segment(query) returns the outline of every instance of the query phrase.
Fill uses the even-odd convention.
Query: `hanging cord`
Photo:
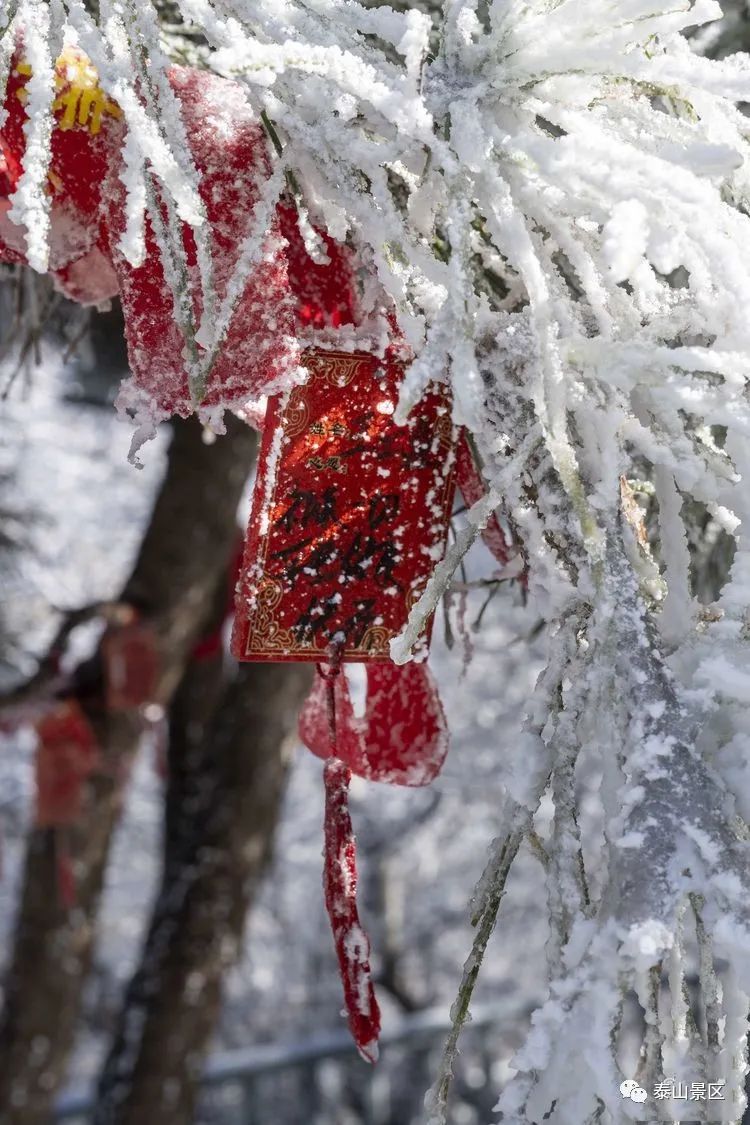
[[[327,665],[316,663],[317,672],[326,683],[326,698],[330,756],[334,759],[337,755],[337,733],[335,703],[335,695],[336,681],[341,672],[342,646],[340,642],[332,642],[329,650],[330,658]]]
[[[336,756],[338,748],[335,701],[336,681],[341,672],[341,648],[333,650],[327,669],[318,664],[318,672],[325,681],[330,752],[324,767],[325,794],[325,851],[324,880],[325,902],[334,938],[339,963],[350,1030],[360,1054],[366,1061],[373,1063],[377,1060],[380,1014],[371,977],[369,940],[359,921],[356,898],[357,883],[356,846],[348,804],[348,793],[352,770]]]

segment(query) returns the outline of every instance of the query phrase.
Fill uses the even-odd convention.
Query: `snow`
[[[52,105],[54,94],[54,70],[50,50],[50,12],[48,6],[39,0],[24,0],[17,15],[17,27],[23,27],[25,49],[32,72],[27,85],[27,118],[24,128],[26,147],[23,172],[16,189],[11,209],[6,217],[25,229],[27,261],[38,271],[45,272],[49,262],[50,197],[46,190],[52,129]]]
[[[622,1113],[613,1037],[631,989],[646,1021],[644,1066],[655,1079],[658,1059],[686,1059],[680,993],[688,964],[683,923],[690,913],[706,965],[722,955],[721,1042],[701,1049],[707,1067],[726,1066],[738,1090],[746,1069],[748,907],[746,842],[733,817],[748,806],[747,606],[750,601],[750,402],[749,142],[743,106],[750,102],[750,58],[741,53],[710,62],[695,52],[682,33],[722,16],[714,0],[558,0],[493,0],[482,22],[471,5],[447,0],[435,51],[427,17],[333,0],[180,0],[178,7],[207,33],[213,67],[236,80],[231,89],[250,119],[272,121],[278,150],[252,218],[268,217],[283,183],[293,182],[304,195],[303,235],[308,221],[355,243],[361,324],[340,340],[384,340],[389,309],[413,358],[394,417],[401,422],[435,376],[451,384],[455,422],[469,425],[486,471],[488,496],[476,502],[391,651],[398,662],[424,658],[418,637],[497,506],[521,542],[531,604],[548,629],[548,663],[529,701],[523,739],[508,740],[484,781],[505,817],[479,897],[483,904],[502,872],[504,841],[528,840],[544,868],[549,924],[547,992],[502,1100],[507,1122],[549,1117],[560,1125],[578,1125],[600,1110]],[[247,232],[216,293],[205,213],[184,125],[164,69],[150,5],[107,5],[101,30],[75,1],[48,9],[40,0],[21,0],[19,19],[35,74],[28,90],[35,117],[26,128],[28,157],[11,216],[25,230],[28,260],[43,270],[51,253],[46,182],[54,45],[65,13],[124,112],[130,139],[122,188],[127,197],[118,245],[138,262],[143,206],[150,215],[178,337],[196,406],[245,276],[273,253],[256,231]],[[722,589],[696,592],[695,563],[701,511],[714,512],[735,553],[716,562]],[[460,690],[479,713],[498,674],[509,637],[500,627],[491,657],[475,644],[483,681],[472,698],[469,673]],[[131,388],[123,396],[144,437],[155,420],[148,397]],[[671,1019],[662,1021],[651,983],[668,957]],[[294,357],[283,372],[263,373],[253,394],[288,388],[298,376]],[[623,497],[645,476],[651,489],[623,533]],[[181,223],[189,224],[196,246],[196,268],[186,266]],[[456,760],[468,785],[480,767],[457,750]],[[388,793],[384,809],[405,809],[412,795]],[[152,74],[133,45],[139,39],[153,56]],[[462,1000],[476,964],[472,953],[464,969]],[[204,408],[216,426],[223,399]],[[451,867],[446,836],[439,857]],[[433,1120],[445,1120],[439,1095]]]
[[[647,250],[649,235],[647,208],[638,200],[623,200],[612,209],[612,214],[603,227],[603,256],[609,267],[613,280],[619,283],[627,280],[639,265]]]

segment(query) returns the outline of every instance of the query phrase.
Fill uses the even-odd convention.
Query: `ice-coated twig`
[[[694,894],[689,897],[694,916],[699,960],[699,976],[704,1012],[704,1022],[702,1059],[703,1069],[709,1081],[716,1081],[720,1076],[720,1021],[722,1016],[721,999],[721,987],[715,969],[711,939],[707,933],[703,919],[703,911],[704,901],[702,895]]]
[[[553,639],[548,664],[539,679],[524,727],[523,747],[527,770],[522,787],[507,796],[501,815],[505,825],[503,834],[492,843],[488,861],[476,888],[471,904],[471,920],[476,932],[471,951],[465,963],[457,997],[451,1009],[451,1030],[445,1045],[436,1081],[426,1096],[425,1103],[429,1125],[445,1125],[448,1100],[460,1035],[469,1017],[472,996],[488,943],[494,929],[510,871],[524,837],[531,832],[532,820],[549,780],[550,752],[542,737],[550,711],[554,712],[562,681],[573,655],[578,618],[570,614]]]
[[[428,1125],[445,1125],[447,1104],[460,1034],[469,1017],[471,1000],[487,946],[494,929],[508,876],[524,835],[524,828],[510,832],[491,858],[484,876],[487,887],[481,912],[474,920],[476,932],[471,951],[464,965],[458,996],[451,1009],[451,1030],[445,1045],[437,1080],[425,1098]],[[525,823],[529,817],[527,813],[521,816]]]
[[[21,0],[17,16],[17,24],[23,31],[24,48],[31,70],[26,86],[25,154],[22,174],[17,185],[8,219],[25,229],[27,257],[30,265],[40,272],[46,272],[49,259],[50,197],[46,189],[50,158],[53,120],[52,111],[55,90],[54,61],[51,55],[52,32],[49,6],[41,0]]]

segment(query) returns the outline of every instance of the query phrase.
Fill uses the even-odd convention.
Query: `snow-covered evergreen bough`
[[[119,399],[143,438],[170,409],[195,409],[212,425],[248,391],[220,369],[224,345],[234,331],[247,341],[254,395],[290,392],[307,347],[383,354],[397,331],[410,358],[394,420],[404,423],[436,378],[450,385],[454,424],[470,431],[486,483],[455,543],[435,567],[390,655],[405,664],[456,567],[497,509],[509,544],[519,543],[530,595],[549,625],[549,656],[513,754],[497,765],[507,783],[498,836],[472,906],[478,934],[462,980],[452,1035],[428,1107],[433,1122],[444,1121],[451,1063],[477,972],[518,848],[530,837],[547,873],[550,923],[549,990],[500,1100],[503,1122],[586,1122],[679,1117],[685,1105],[650,1096],[662,1078],[723,1085],[723,1100],[691,1104],[690,1119],[741,1120],[750,984],[749,769],[750,426],[750,289],[747,120],[737,106],[750,101],[750,59],[740,54],[712,63],[694,52],[682,32],[722,15],[713,0],[495,0],[490,5],[447,0],[436,29],[426,15],[331,0],[179,0],[181,15],[205,36],[204,64],[231,80],[237,118],[263,126],[270,141],[244,206],[249,222],[234,256],[227,255],[201,185],[201,150],[159,39],[157,15],[148,0],[101,0],[96,23],[79,0],[10,0],[0,18],[0,87],[11,81],[19,41],[26,62],[24,160],[4,175],[15,184],[1,232],[20,258],[72,288],[66,255],[76,231],[60,232],[48,157],[54,122],[64,112],[53,63],[66,46],[86,52],[101,82],[101,111],[121,133],[122,165],[104,204],[118,203],[100,273],[128,301],[128,282],[154,254],[161,264],[180,361],[179,386],[167,385],[173,369],[141,363],[131,337],[132,378]],[[247,297],[283,284],[277,211],[283,194],[295,202],[294,228],[311,260],[323,263],[345,241],[356,286],[356,315],[310,317],[261,325],[266,302]],[[634,991],[646,1018],[638,1075],[619,1073],[618,1050],[624,1006]],[[577,776],[598,769],[598,817],[581,809]],[[684,983],[696,959],[703,1015],[695,1022]],[[545,794],[555,809],[547,838],[535,834],[535,815]],[[620,1095],[620,1081],[634,1076],[650,1097],[645,1105]],[[726,562],[713,586],[704,580],[708,555]]]

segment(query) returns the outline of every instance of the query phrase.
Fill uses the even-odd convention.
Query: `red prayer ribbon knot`
[[[426,664],[411,662],[403,666],[375,663],[365,665],[367,688],[364,714],[360,718],[355,715],[344,670],[333,678],[324,677],[319,666],[313,686],[300,714],[299,731],[302,742],[317,756],[326,759],[331,754],[330,731],[328,720],[329,698],[335,698],[336,730],[336,755],[357,775],[369,780],[415,787],[431,783],[439,773],[448,749],[447,724],[435,681]]]

